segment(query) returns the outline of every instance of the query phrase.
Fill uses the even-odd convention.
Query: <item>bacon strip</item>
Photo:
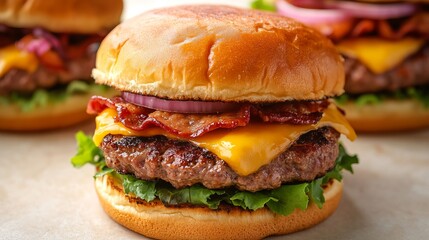
[[[218,114],[191,114],[175,113],[153,110],[126,102],[122,97],[116,97],[111,99],[95,96],[88,102],[87,112],[90,114],[98,114],[107,108],[111,108],[116,110],[118,114],[116,121],[120,122],[129,128],[137,131],[141,131],[147,128],[154,127],[159,127],[174,135],[187,138],[200,136],[208,132],[221,128],[228,129],[247,125],[251,121],[260,121],[274,123],[303,124],[315,124],[321,119],[324,109],[329,105],[329,101],[325,100],[317,101],[294,101],[286,103],[267,104],[259,105],[243,104],[241,108],[234,112],[230,112]]]
[[[429,13],[421,12],[408,18],[391,20],[356,19],[347,21],[343,23],[330,24],[329,31],[325,30],[328,26],[325,24],[315,25],[314,27],[336,42],[346,38],[353,37],[378,36],[385,39],[395,40],[403,38],[407,36],[414,36],[429,39]]]
[[[321,119],[324,110],[328,107],[329,103],[328,101],[310,101],[306,102],[301,102],[281,103],[266,105],[252,105],[252,111],[253,109],[252,115],[257,115],[263,122],[284,123],[294,124],[296,125],[313,124],[317,123]]]
[[[415,15],[411,18],[406,21],[397,32],[397,36],[395,37],[400,37],[405,36],[411,33],[416,33],[427,39],[429,39],[429,13],[421,13]]]
[[[61,34],[59,38],[60,38],[61,45],[65,47],[65,55],[66,55],[68,59],[77,59],[81,58],[86,55],[88,51],[96,51],[96,49],[90,49],[91,44],[99,44],[103,39],[103,35],[98,34],[94,34],[85,36],[81,42],[77,43],[73,43],[71,39],[73,36],[69,34]]]
[[[162,128],[173,134],[185,137],[196,137],[219,128],[225,128],[225,129],[245,126],[249,123],[250,117],[250,110],[249,105],[242,107],[238,112],[215,114],[188,114],[172,113],[159,111],[155,111],[149,115],[149,117],[145,123],[149,126],[154,125]],[[139,130],[143,130],[146,124],[143,124]]]

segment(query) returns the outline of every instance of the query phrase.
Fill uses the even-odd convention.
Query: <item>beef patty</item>
[[[397,67],[382,74],[375,74],[359,61],[356,59],[345,56],[345,65],[346,77],[345,92],[352,94],[356,94],[369,93],[381,91],[393,91],[407,87],[429,84],[429,45],[427,45],[416,54],[408,58]]]
[[[31,73],[15,68],[7,72],[4,76],[0,77],[0,93],[5,95],[14,92],[28,93],[40,88],[47,89],[59,84],[67,84],[74,80],[91,80],[91,73],[92,69],[95,65],[95,52],[92,52],[81,58],[66,61],[66,70],[58,71],[50,70],[42,66],[40,66],[35,72]]]
[[[234,186],[241,190],[254,191],[277,188],[286,183],[311,181],[324,175],[335,166],[335,162],[338,155],[338,139],[340,135],[337,131],[329,127],[325,127],[302,135],[289,149],[279,155],[269,164],[262,167],[256,172],[247,176],[240,176],[236,173],[222,160],[214,154],[189,142],[169,139],[163,136],[145,137],[140,137],[116,135],[107,135],[103,140],[100,147],[104,153],[107,166],[114,169],[120,173],[133,175],[140,179],[149,180],[161,179],[170,183],[177,188],[181,188],[199,183],[208,188],[214,189]]]

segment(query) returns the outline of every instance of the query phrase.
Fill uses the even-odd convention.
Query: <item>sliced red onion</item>
[[[349,14],[348,14],[341,10],[335,9],[313,9],[297,7],[291,4],[284,0],[277,0],[276,3],[277,10],[280,14],[297,20],[305,24],[315,25],[320,23],[339,22],[350,18]]]
[[[152,109],[164,111],[168,112],[187,113],[214,113],[227,112],[238,108],[241,104],[235,103],[216,102],[210,101],[185,101],[171,100],[161,99],[156,97],[143,95],[127,92],[122,92],[122,96],[126,101],[137,105],[146,107]]]
[[[38,56],[43,55],[43,54],[51,49],[51,45],[50,44],[47,40],[43,39],[34,39],[32,40],[24,46],[20,47],[22,48],[26,51],[37,54]]]
[[[45,30],[41,28],[35,28],[33,31],[33,35],[38,38],[42,38],[48,41],[49,43],[62,58],[65,58],[65,54],[64,50],[61,45],[60,41],[52,34]]]
[[[59,40],[53,35],[45,30],[41,28],[35,28],[33,31],[34,36],[38,38],[42,38],[47,40],[54,48],[61,48],[61,45]]]
[[[354,17],[361,18],[375,19],[379,20],[395,18],[403,17],[408,16],[412,14],[416,11],[416,6],[412,4],[406,3],[379,4],[367,3],[351,2],[347,1],[334,1],[327,3],[326,7],[334,8],[342,11]]]
[[[325,5],[324,1],[320,0],[288,0],[288,2],[298,7],[311,8],[324,8],[325,6]]]

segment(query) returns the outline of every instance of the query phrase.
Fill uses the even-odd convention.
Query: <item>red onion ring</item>
[[[55,36],[48,32],[43,29],[39,28],[35,28],[33,31],[34,36],[38,38],[42,38],[47,40],[54,48],[61,48],[61,45],[59,41]]]
[[[294,5],[294,6],[308,8],[316,9],[319,8],[325,8],[325,4],[324,1],[318,0],[288,0],[288,2]]]
[[[365,3],[342,1],[334,1],[326,4],[327,7],[336,9],[341,10],[345,13],[357,18],[364,18],[380,20],[386,19],[403,17],[408,16],[412,14],[416,11],[416,6],[412,4],[406,3],[399,3],[381,4]]]
[[[137,105],[146,107],[152,109],[164,111],[168,112],[187,113],[214,113],[227,112],[238,108],[241,104],[235,103],[216,102],[210,101],[185,101],[171,100],[161,99],[156,97],[143,95],[127,92],[122,92],[122,96],[126,101]]]
[[[51,49],[51,47],[50,43],[46,40],[42,38],[38,39],[34,39],[32,40],[23,47],[27,52],[34,53],[38,55],[39,56],[43,55],[43,54]]]
[[[315,9],[303,8],[297,7],[291,4],[284,0],[277,0],[276,3],[277,11],[282,15],[288,17],[293,18],[305,24],[316,25],[314,24],[333,22],[340,22],[351,17],[342,10],[332,9]]]
[[[42,38],[48,41],[49,43],[62,58],[64,59],[66,55],[59,40],[52,34],[45,30],[41,28],[35,28],[33,31],[33,35],[38,38]]]

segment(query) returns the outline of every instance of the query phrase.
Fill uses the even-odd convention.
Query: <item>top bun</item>
[[[96,68],[92,71],[97,83],[109,85],[121,90],[169,99],[184,100],[273,102],[289,100],[312,100],[342,94],[344,84],[344,71],[342,59],[332,43],[320,33],[293,20],[275,14],[253,10],[248,10],[225,6],[196,5],[159,9],[144,13],[117,26],[103,41],[97,53]]]
[[[123,7],[123,0],[13,0],[7,1],[4,0],[0,2],[0,23],[8,25],[13,27],[26,28],[42,27],[53,32],[80,33],[94,33],[111,29],[119,23]]]

